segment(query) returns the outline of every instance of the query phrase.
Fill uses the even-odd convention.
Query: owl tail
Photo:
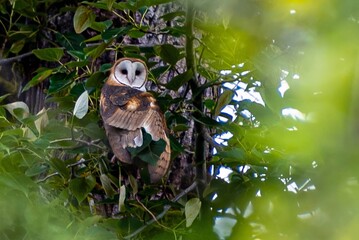
[[[171,149],[170,148],[170,142],[167,136],[163,139],[166,143],[166,146],[164,151],[163,151],[155,165],[148,164],[148,169],[150,176],[151,183],[155,183],[160,181],[166,174],[168,170],[170,162]]]
[[[134,162],[129,153],[125,148],[125,144],[123,143],[127,143],[128,135],[130,134],[125,134],[124,135],[125,131],[117,128],[112,127],[108,125],[105,125],[105,127],[107,134],[108,139],[112,150],[117,159],[118,159],[122,162],[130,164],[133,164]]]

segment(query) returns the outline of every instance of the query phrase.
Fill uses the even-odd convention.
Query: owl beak
[[[134,82],[136,77],[135,73],[136,72],[131,69],[132,70],[128,71],[128,78],[129,82],[133,83]]]

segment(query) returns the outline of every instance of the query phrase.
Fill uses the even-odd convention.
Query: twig
[[[85,163],[92,161],[90,160],[85,160],[81,161],[81,160],[75,163],[66,165],[66,168],[70,168],[83,164],[87,164]],[[50,174],[43,178],[37,181],[37,183],[43,182],[50,178],[54,176],[60,175],[60,173],[59,172],[55,172],[51,174]]]
[[[217,150],[220,149],[224,148],[222,147],[224,146],[218,143],[212,138],[208,132],[209,131],[205,131],[204,135],[204,139],[213,147],[217,148]]]
[[[81,160],[76,162],[76,163],[66,165],[66,168],[70,168],[83,164],[85,164],[92,161],[90,160],[85,160],[81,159]]]
[[[20,55],[8,58],[0,59],[0,65],[3,65],[17,61],[18,61],[33,54],[33,52],[32,51]],[[130,44],[120,44],[123,46],[135,46],[141,48],[148,48],[158,46],[156,45],[148,45]],[[89,43],[91,44],[86,44],[86,47],[99,45],[102,43]],[[173,45],[174,47],[179,48],[183,48],[183,46],[177,45]],[[61,49],[65,49],[64,47],[60,47]]]
[[[136,194],[136,199],[139,204],[148,212],[156,223],[162,227],[168,229],[167,227],[161,224],[153,213],[139,200],[137,195]]]
[[[163,207],[164,210],[154,218],[151,220],[147,222],[141,227],[132,233],[124,237],[124,239],[130,239],[134,237],[140,233],[144,230],[150,225],[156,222],[158,222],[158,220],[165,216],[165,215],[169,210],[171,207],[172,206],[168,204]],[[175,197],[171,202],[174,203],[176,202],[195,188],[197,187],[198,183],[198,181],[196,181],[193,183],[187,188]]]
[[[55,176],[59,175],[59,172],[55,172],[51,174],[46,176],[46,177],[43,178],[37,181],[37,183],[43,182],[52,177]]]
[[[192,77],[189,81],[192,93],[196,92],[199,87],[200,83],[197,79],[197,67],[195,57],[195,53],[193,41],[194,41],[194,20],[196,13],[193,2],[192,0],[187,0],[186,21],[185,25],[186,33],[186,40],[185,47],[186,57],[187,71],[192,70]],[[194,156],[196,167],[196,178],[204,182],[205,184],[207,175],[206,156],[206,152],[207,148],[204,143],[205,141],[204,136],[205,128],[202,124],[195,120],[194,127],[195,131],[197,135],[195,142],[195,156]],[[199,111],[193,113],[193,117],[197,116],[204,112],[203,96],[203,92],[193,97],[193,106]],[[200,185],[198,189],[201,197],[204,190],[204,186]]]
[[[90,142],[80,139],[66,138],[62,138],[64,139],[60,139],[54,140],[50,142],[51,144],[59,142],[68,141],[74,141],[85,145],[90,147],[91,146],[98,148],[103,150],[107,148],[101,146],[95,143],[97,143],[101,141],[100,139],[90,141]]]
[[[8,64],[9,63],[20,60],[23,58],[24,58],[33,54],[32,52],[28,52],[17,56],[3,59],[0,59],[0,65]]]

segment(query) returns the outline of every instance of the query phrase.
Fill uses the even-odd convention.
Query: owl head
[[[145,91],[145,84],[147,80],[147,68],[145,64],[142,60],[129,58],[122,58],[118,60],[117,60],[111,70],[111,77],[116,81],[121,84],[123,84],[142,91]]]

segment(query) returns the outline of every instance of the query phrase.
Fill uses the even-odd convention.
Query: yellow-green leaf
[[[107,6],[107,8],[109,11],[113,9],[112,8],[113,4],[117,1],[113,0],[106,0],[105,2]]]
[[[73,22],[75,31],[78,34],[82,32],[92,25],[91,24],[94,22],[95,17],[94,13],[88,8],[83,6],[79,6],[81,7],[78,7],[75,13]]]
[[[35,125],[36,128],[39,133],[41,134],[41,133],[45,127],[46,127],[49,122],[49,120],[47,112],[45,108],[43,108],[40,112],[36,113],[38,114],[36,115],[40,117],[34,121]]]
[[[112,197],[116,194],[116,192],[113,187],[111,181],[111,180],[106,174],[102,174],[100,175],[100,179],[103,189],[104,189],[107,196]]]
[[[29,112],[29,108],[26,103],[25,103],[21,101],[17,101],[19,102],[15,102],[4,105],[4,107],[10,114],[16,118],[21,119],[22,119],[28,116],[30,111]],[[20,111],[17,111],[18,110]]]
[[[17,54],[18,53],[23,49],[25,42],[25,40],[21,39],[23,40],[18,41],[13,43],[10,48],[10,52]]]
[[[193,198],[188,201],[187,202],[185,206],[186,228],[191,226],[193,222],[199,214],[201,207],[201,202],[199,198]]]
[[[221,95],[218,100],[215,110],[215,112],[214,114],[216,118],[220,113],[223,108],[230,103],[233,98],[234,92],[230,90],[225,90]]]
[[[119,201],[119,212],[124,212],[125,210],[125,204],[124,204],[126,196],[126,188],[123,184],[120,188]]]
[[[45,69],[45,70],[40,72],[33,77],[24,87],[22,91],[22,92],[26,91],[31,87],[35,86],[43,81],[52,74],[53,70],[51,69]]]

